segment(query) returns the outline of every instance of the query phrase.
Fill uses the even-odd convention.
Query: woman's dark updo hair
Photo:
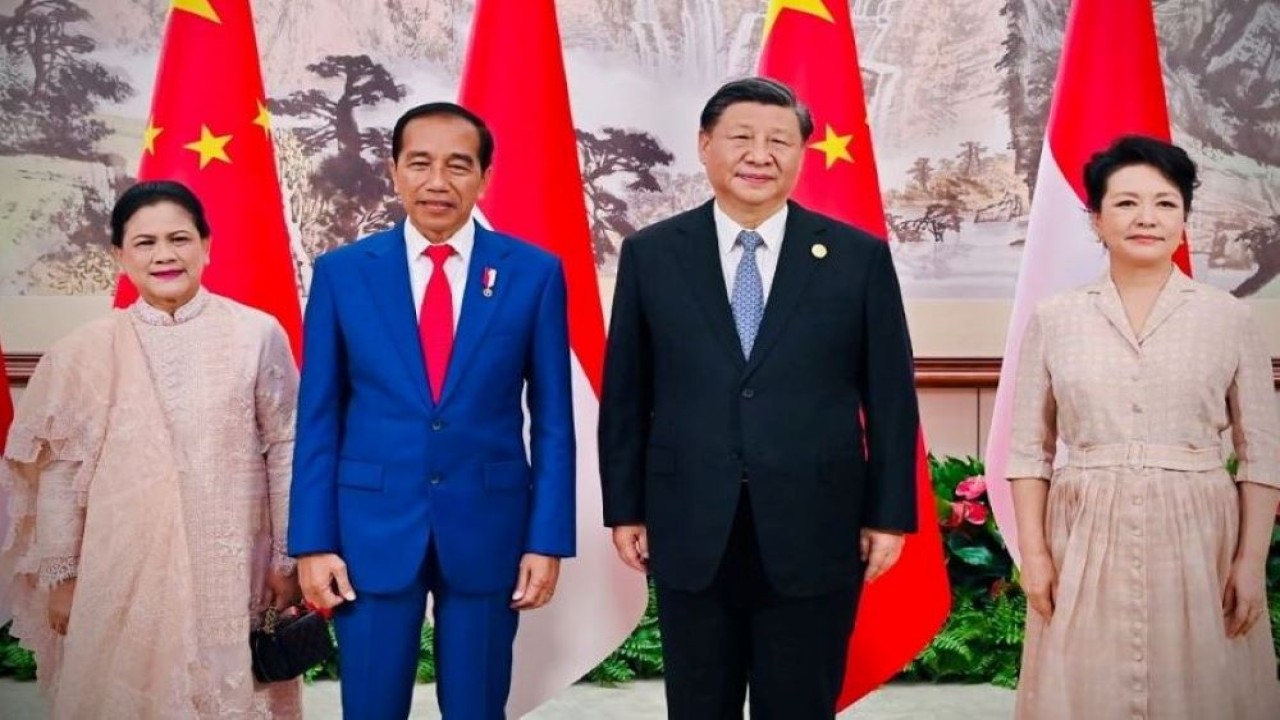
[[[1094,213],[1100,213],[1109,178],[1117,171],[1123,168],[1136,165],[1150,166],[1179,189],[1183,201],[1184,213],[1191,213],[1193,190],[1199,185],[1196,165],[1183,149],[1171,143],[1147,136],[1129,135],[1118,139],[1110,147],[1093,155],[1084,167],[1084,182],[1089,210]]]
[[[202,204],[191,190],[179,182],[166,180],[140,182],[130,187],[122,193],[114,205],[111,215],[111,241],[113,246],[119,248],[123,247],[125,225],[140,209],[164,202],[171,202],[183,208],[191,217],[198,233],[201,238],[209,238],[210,232]]]

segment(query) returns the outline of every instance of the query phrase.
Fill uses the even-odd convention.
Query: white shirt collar
[[[475,237],[475,221],[469,219],[455,234],[446,240],[445,244],[452,246],[455,252],[455,256],[465,264],[469,259],[474,247]],[[406,220],[404,224],[404,232],[408,257],[411,263],[422,255],[431,243],[418,231],[410,221]]]
[[[777,253],[783,240],[789,208],[788,204],[784,204],[781,209],[761,223],[755,230],[762,238],[765,249],[773,253]],[[713,205],[713,211],[720,253],[725,256],[735,247],[738,234],[745,229],[730,217],[722,208],[717,200]]]

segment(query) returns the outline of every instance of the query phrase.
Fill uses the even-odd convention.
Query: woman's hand
[[[1232,564],[1223,597],[1223,608],[1227,637],[1234,638],[1246,634],[1263,615],[1268,612],[1265,585],[1265,561],[1251,561],[1238,557]]]
[[[48,614],[48,621],[51,629],[59,635],[66,635],[68,627],[76,584],[75,577],[62,581],[52,587],[49,591]]]
[[[1048,622],[1054,612],[1054,598],[1056,591],[1056,569],[1052,559],[1048,552],[1042,552],[1022,556],[1020,583],[1028,599],[1028,604]]]
[[[296,604],[302,598],[298,578],[295,572],[285,573],[273,570],[268,572],[266,579],[266,603],[278,610],[283,610]]]

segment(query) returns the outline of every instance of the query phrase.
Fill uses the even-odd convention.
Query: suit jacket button
[[[755,392],[753,388],[744,388],[741,393],[741,397],[746,399],[750,399],[755,396]]]
[[[434,431],[438,431],[444,428],[445,422],[439,419],[434,419],[431,424],[431,429]]]

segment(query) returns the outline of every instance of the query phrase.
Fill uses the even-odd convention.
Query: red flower
[[[999,578],[993,582],[989,590],[989,597],[993,598],[993,599],[1004,595],[1011,585],[1008,581],[1002,578]]]
[[[963,504],[958,502],[950,502],[951,512],[949,516],[941,521],[942,528],[955,528],[960,526],[964,519],[964,511]]]
[[[975,500],[982,496],[986,491],[985,478],[981,476],[974,476],[961,481],[956,487],[955,492],[957,496],[969,500]]]
[[[986,507],[981,503],[966,501],[962,503],[963,507],[963,518],[972,524],[977,525],[982,525],[986,522],[988,514]]]

